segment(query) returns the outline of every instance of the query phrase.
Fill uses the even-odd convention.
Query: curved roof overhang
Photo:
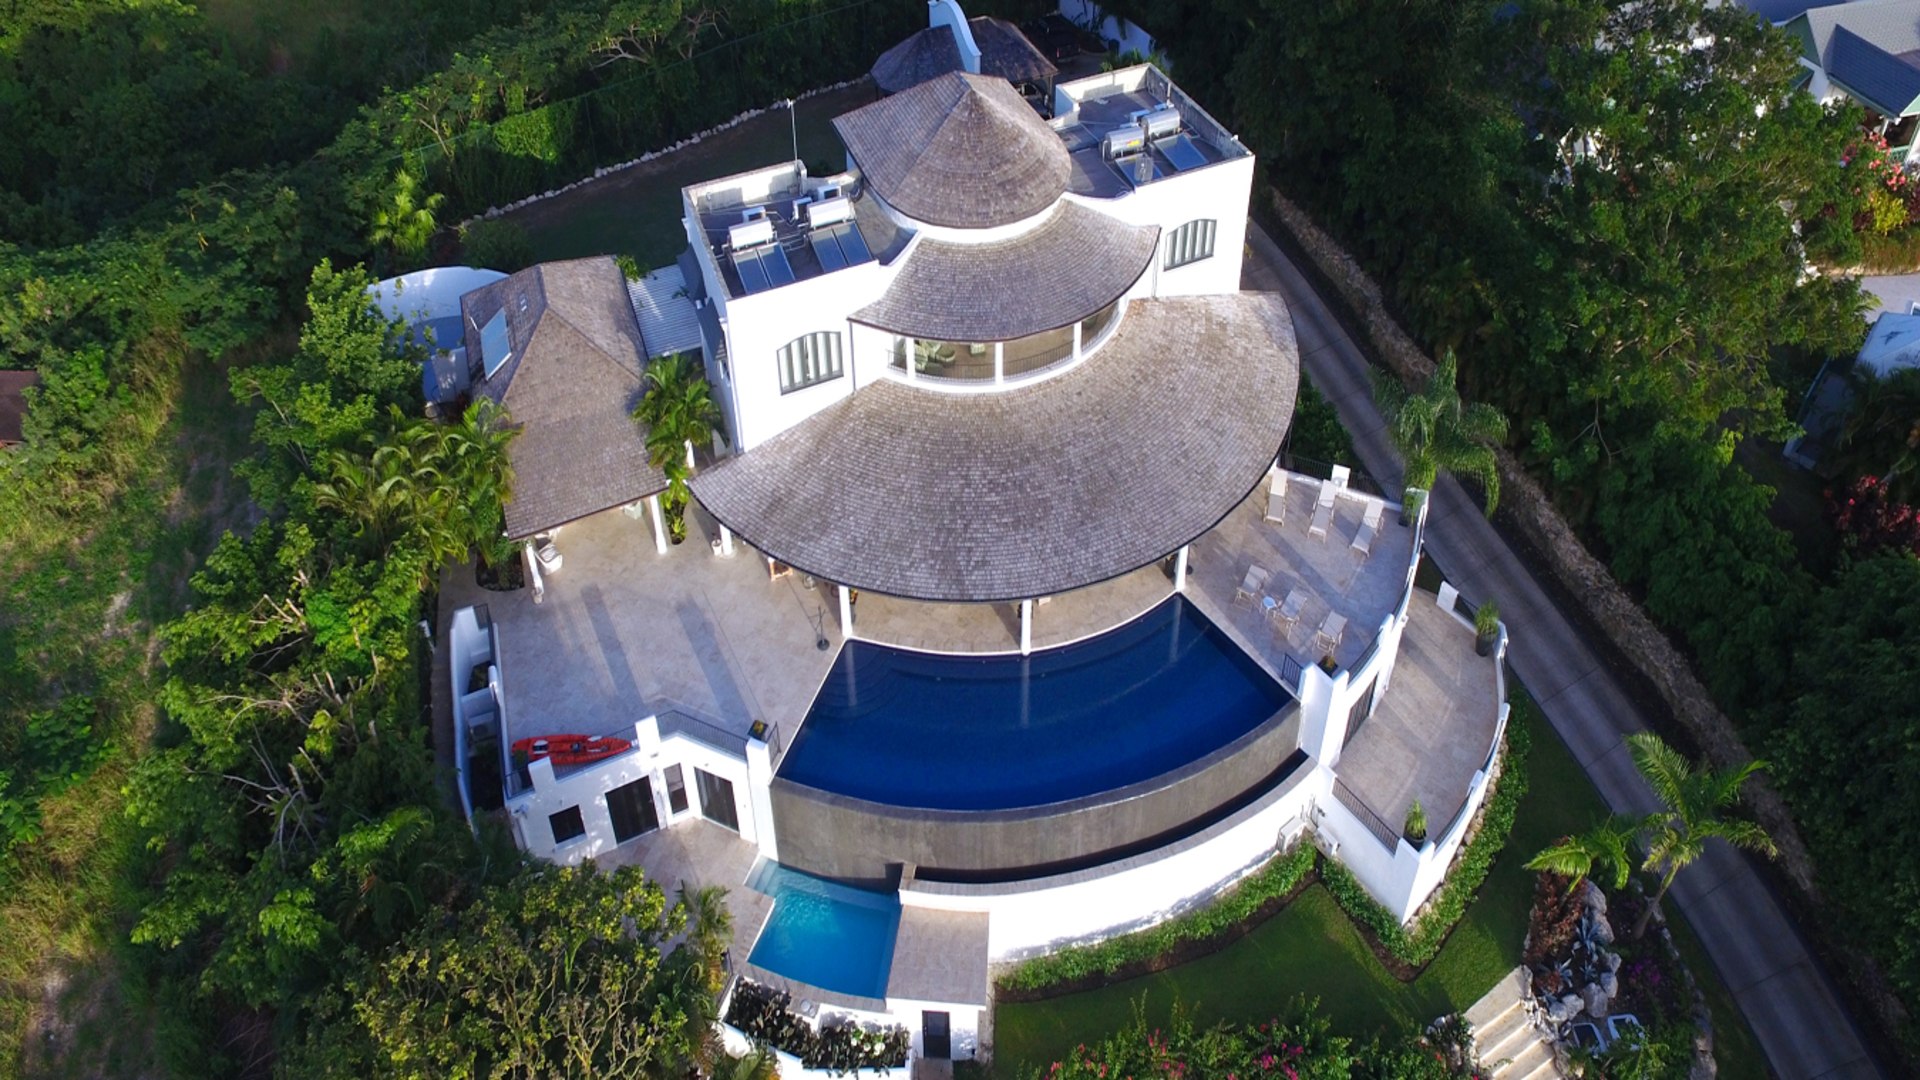
[[[1101,310],[1123,296],[1149,269],[1157,249],[1159,227],[1130,225],[1072,201],[1062,201],[1045,223],[1017,237],[975,245],[924,238],[914,246],[881,299],[852,314],[852,320],[891,332],[927,340],[978,342],[1009,340],[1070,325]]]
[[[1298,382],[1298,355],[1289,313],[1277,293],[1139,300],[1099,354],[1064,375],[1008,391],[957,398],[887,380],[872,384],[746,454],[729,459],[692,480],[693,493],[713,516],[764,553],[819,578],[879,593],[925,601],[995,602],[1047,596],[1108,580],[1157,561],[1211,529],[1258,485],[1278,453],[1292,414]]]

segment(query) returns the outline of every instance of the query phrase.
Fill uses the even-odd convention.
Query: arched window
[[[777,352],[781,392],[788,393],[840,377],[843,373],[841,334],[837,332],[816,332],[796,338]]]
[[[1168,234],[1165,247],[1164,268],[1170,270],[1209,258],[1213,255],[1217,222],[1213,219],[1199,219],[1180,226]]]

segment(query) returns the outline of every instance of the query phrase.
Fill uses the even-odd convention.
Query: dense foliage
[[[887,1070],[906,1066],[910,1038],[905,1028],[867,1026],[849,1022],[819,1024],[817,1028],[791,1009],[791,994],[743,979],[734,987],[725,1020],[759,1044],[766,1044],[799,1058],[803,1067],[841,1075],[864,1069]]]

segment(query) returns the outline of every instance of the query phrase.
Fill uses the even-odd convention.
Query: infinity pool
[[[1258,727],[1288,702],[1287,692],[1185,599],[1176,595],[1134,622],[1093,639],[1029,656],[943,656],[854,641],[843,648],[780,768],[780,776],[811,787],[889,805],[956,810],[994,810],[1041,805],[1104,792],[1164,774],[1205,756]]]
[[[879,894],[821,879],[772,862],[762,862],[747,883],[774,900],[772,911],[750,954],[749,963],[788,978],[830,991],[871,998],[885,998],[901,910],[897,894]]]

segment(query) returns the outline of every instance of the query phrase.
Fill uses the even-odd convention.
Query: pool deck
[[[1351,547],[1368,503],[1381,501],[1356,491],[1336,497],[1332,521],[1324,537],[1309,536],[1319,482],[1289,473],[1284,524],[1266,520],[1268,481],[1264,481],[1216,527],[1195,541],[1189,564],[1188,598],[1278,678],[1288,657],[1303,667],[1319,660],[1314,637],[1328,613],[1337,612],[1347,619],[1346,631],[1332,654],[1342,668],[1350,667],[1366,653],[1385,617],[1398,606],[1413,557],[1414,529],[1398,525],[1397,508],[1387,503],[1370,554],[1363,555]],[[1307,597],[1299,618],[1289,626],[1265,615],[1256,595],[1251,603],[1236,602],[1235,595],[1250,566],[1265,568],[1272,575],[1263,593],[1283,602],[1290,590],[1298,586]]]
[[[1350,738],[1334,770],[1352,792],[1387,823],[1402,823],[1413,800],[1418,797],[1428,818],[1430,835],[1440,835],[1464,804],[1471,779],[1489,755],[1500,709],[1494,659],[1475,655],[1475,631],[1436,605],[1432,594],[1415,591],[1390,686],[1375,711]]]

